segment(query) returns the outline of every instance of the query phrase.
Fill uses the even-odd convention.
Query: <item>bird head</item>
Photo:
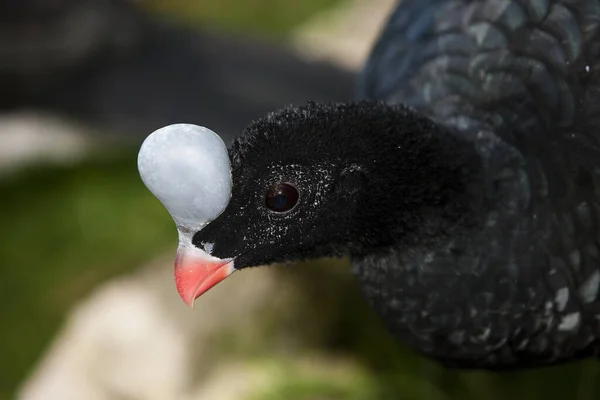
[[[178,291],[185,303],[191,306],[196,298],[237,270],[248,267],[286,261],[345,254],[353,212],[358,203],[358,187],[365,183],[363,169],[351,160],[340,160],[350,147],[351,139],[336,140],[352,126],[352,120],[339,122],[332,128],[341,134],[326,132],[319,122],[327,117],[326,113],[350,114],[350,110],[335,105],[329,110],[312,103],[305,107],[284,109],[249,125],[228,151],[219,136],[207,128],[185,124],[176,124],[159,129],[147,137],[141,147],[138,158],[138,168],[144,184],[162,203],[172,216],[179,234],[179,243],[175,265],[175,278]]]
[[[355,104],[334,104],[311,103],[305,106],[284,108],[250,124],[232,144],[228,150],[218,135],[208,129],[186,124],[171,125],[152,133],[142,145],[138,159],[139,172],[144,183],[169,211],[179,231],[179,244],[175,265],[175,277],[179,294],[187,304],[235,271],[248,267],[321,257],[360,256],[392,244],[403,235],[414,234],[423,224],[423,211],[440,202],[440,191],[423,184],[430,176],[444,176],[436,167],[436,160],[428,150],[435,135],[428,131],[432,124],[405,108],[392,107],[376,102],[362,102]]]

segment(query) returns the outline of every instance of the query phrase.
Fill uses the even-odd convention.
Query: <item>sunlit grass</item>
[[[377,384],[370,371],[366,370],[347,360],[324,359],[311,357],[307,355],[298,359],[273,359],[257,364],[261,370],[267,372],[269,379],[264,389],[251,396],[248,400],[314,400],[318,399],[329,400],[375,400],[377,393]]]
[[[276,37],[285,37],[291,29],[306,21],[318,11],[328,9],[344,0],[221,0],[217,1],[211,0],[146,0],[149,8],[191,24],[196,24],[200,23],[211,27],[243,33],[251,33]]]

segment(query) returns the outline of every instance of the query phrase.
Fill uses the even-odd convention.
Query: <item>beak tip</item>
[[[195,300],[184,300],[185,305],[191,309],[194,309]]]
[[[226,278],[233,273],[234,269],[232,260],[219,260],[219,262],[195,262],[184,265],[178,261],[175,266],[175,281],[177,290],[184,303],[190,308],[194,308],[195,299]]]
[[[195,297],[190,294],[194,293],[190,291],[185,289],[184,285],[182,285],[180,280],[176,278],[176,283],[177,291],[179,295],[182,300],[188,307],[193,308],[195,299]]]

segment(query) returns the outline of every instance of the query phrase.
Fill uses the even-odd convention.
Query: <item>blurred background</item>
[[[123,400],[217,399],[362,400],[395,399],[436,400],[459,399],[555,399],[584,400],[600,398],[600,369],[596,360],[538,370],[502,374],[449,371],[394,342],[362,298],[345,261],[325,261],[240,272],[199,299],[193,312],[179,300],[171,274],[177,234],[169,215],[142,185],[136,170],[136,152],[145,135],[169,123],[186,122],[209,126],[229,142],[249,121],[283,105],[311,100],[352,100],[354,77],[395,0],[4,0],[0,7],[0,226],[0,399]]]

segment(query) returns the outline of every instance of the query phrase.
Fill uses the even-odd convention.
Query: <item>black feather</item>
[[[250,125],[230,148],[234,186],[231,202],[225,212],[194,237],[194,244],[215,243],[213,256],[236,257],[236,268],[289,260],[348,254],[367,297],[395,335],[422,352],[453,366],[487,368],[525,367],[561,362],[598,354],[600,334],[600,107],[600,1],[588,0],[403,0],[392,15],[358,80],[358,98],[370,100],[349,104],[312,104],[280,110]],[[300,205],[288,214],[273,214],[263,206],[264,193],[274,182],[292,181],[301,191]]]

